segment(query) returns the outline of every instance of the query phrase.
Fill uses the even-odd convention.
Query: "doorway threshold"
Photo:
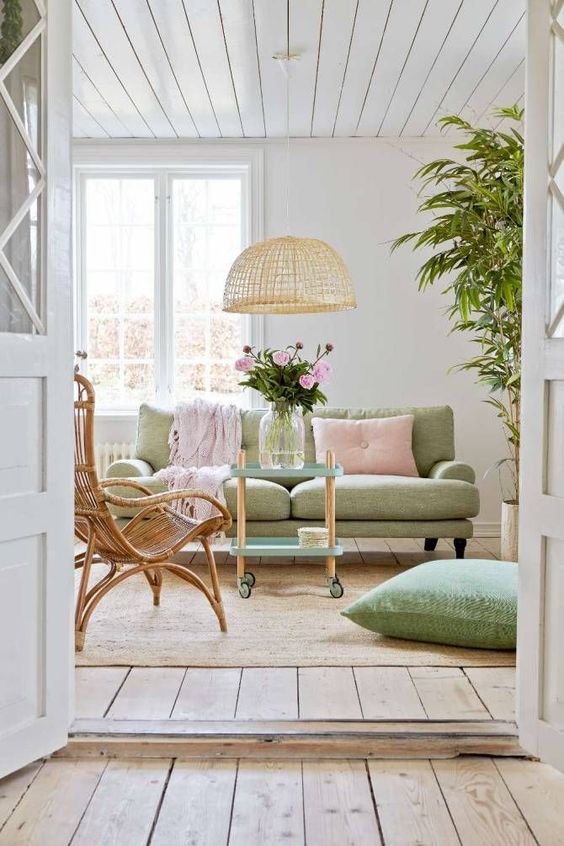
[[[204,721],[178,720],[115,720],[107,719],[77,719],[71,727],[68,745],[57,753],[57,757],[158,757],[191,758],[200,757],[268,759],[273,758],[342,758],[355,759],[378,758],[450,758],[463,754],[501,756],[525,756],[519,744],[517,727],[514,722],[491,720],[459,721],[406,720],[386,721],[352,720],[248,720]]]

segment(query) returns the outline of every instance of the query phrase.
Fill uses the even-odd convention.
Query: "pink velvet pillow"
[[[327,449],[332,449],[335,454],[336,462],[342,465],[346,474],[363,474],[413,476],[419,476],[412,450],[413,414],[394,417],[352,420],[344,419],[312,418],[312,422],[316,451],[317,462],[325,462]]]

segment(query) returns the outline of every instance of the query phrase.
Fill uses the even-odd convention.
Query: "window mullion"
[[[156,211],[155,216],[155,347],[157,400],[159,404],[165,405],[169,403],[171,376],[171,371],[167,348],[169,312],[167,278],[168,274],[167,199],[167,177],[164,171],[155,176]]]

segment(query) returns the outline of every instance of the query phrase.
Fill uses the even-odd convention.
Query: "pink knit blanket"
[[[222,485],[230,475],[230,466],[235,460],[241,444],[241,412],[236,406],[216,403],[197,398],[187,403],[181,403],[176,406],[169,435],[170,457],[168,466],[155,474],[157,478],[167,483],[169,490],[200,489],[224,502]],[[197,520],[204,520],[213,515],[214,507],[206,501],[198,498],[175,503],[176,508],[182,513],[194,515]]]

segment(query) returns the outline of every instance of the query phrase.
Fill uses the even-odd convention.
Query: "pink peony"
[[[290,359],[289,353],[285,351],[277,351],[272,356],[274,363],[278,365],[283,366],[287,365]]]
[[[253,361],[249,356],[245,356],[236,360],[235,365],[235,369],[238,371],[246,372],[252,369],[254,365]]]
[[[302,388],[306,389],[310,389],[315,385],[315,380],[313,376],[308,374],[304,374],[299,378],[299,382]]]
[[[332,372],[332,366],[326,360],[322,359],[323,360],[318,361],[313,368],[313,375],[315,379],[318,383],[322,383],[326,381],[331,376]]]

